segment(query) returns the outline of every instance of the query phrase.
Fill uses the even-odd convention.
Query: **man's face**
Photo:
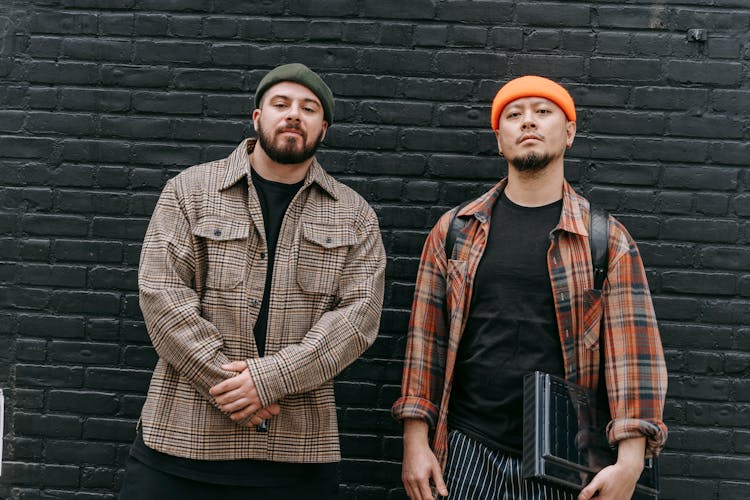
[[[500,114],[499,127],[496,132],[499,152],[505,156],[511,166],[520,171],[541,171],[553,161],[563,157],[566,148],[572,146],[576,128],[575,122],[569,121],[561,108],[548,99],[539,97],[527,97],[513,101],[506,106]]]
[[[260,146],[273,161],[283,164],[299,164],[312,157],[325,136],[328,124],[324,119],[324,111],[319,99],[311,90],[304,86],[293,82],[281,82],[267,89],[261,100],[260,107],[254,110],[252,115],[255,129],[258,135],[258,142]]]

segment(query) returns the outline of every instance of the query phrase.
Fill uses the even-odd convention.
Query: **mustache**
[[[277,128],[277,132],[281,133],[283,132],[296,131],[305,134],[305,132],[304,132],[299,124],[291,124],[293,125],[288,125]]]
[[[516,144],[520,144],[522,142],[527,139],[532,138],[542,141],[544,138],[542,135],[534,133],[526,133],[521,136],[516,140]]]

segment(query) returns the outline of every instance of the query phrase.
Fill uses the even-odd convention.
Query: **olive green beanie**
[[[254,101],[255,107],[258,108],[263,95],[269,88],[277,83],[287,81],[295,82],[308,88],[318,97],[322,105],[324,113],[324,118],[331,126],[333,117],[334,105],[334,100],[332,92],[320,76],[303,64],[299,63],[292,63],[279,66],[272,70],[261,80],[256,91]]]

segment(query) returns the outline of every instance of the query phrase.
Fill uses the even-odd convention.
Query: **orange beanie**
[[[491,112],[491,125],[493,130],[498,130],[500,115],[503,109],[511,102],[518,99],[528,97],[542,97],[550,100],[562,109],[569,121],[576,121],[576,113],[573,99],[565,88],[553,81],[542,77],[530,75],[514,79],[504,85],[498,92],[493,100]]]

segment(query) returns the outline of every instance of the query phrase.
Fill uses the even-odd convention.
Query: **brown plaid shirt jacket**
[[[159,357],[141,417],[144,442],[153,449],[176,456],[205,460],[256,459],[288,462],[332,462],[340,459],[339,444],[332,379],[370,346],[377,335],[383,298],[385,255],[376,215],[363,198],[331,177],[314,161],[298,194],[289,205],[279,235],[269,307],[266,355],[259,358],[253,332],[263,295],[266,272],[266,242],[260,203],[249,176],[248,152],[254,147],[254,139],[245,139],[228,158],[193,167],[167,182],[153,215],[143,245],[139,273],[140,302],[148,331]],[[245,359],[264,406],[278,401],[282,413],[270,420],[267,434],[236,424],[219,411],[207,389],[235,374],[221,370],[222,363]]]

